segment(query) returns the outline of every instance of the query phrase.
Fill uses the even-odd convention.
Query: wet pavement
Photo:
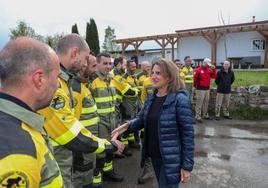
[[[182,188],[268,188],[268,121],[264,122],[243,121],[233,120],[226,120],[218,121],[212,120],[210,121],[205,121],[204,123],[195,125],[195,165],[192,174],[191,182],[185,185],[181,185]],[[137,185],[137,179],[140,170],[139,166],[140,156],[140,150],[133,150],[133,156],[128,158],[115,160],[115,166],[118,172],[124,175],[125,179],[123,183],[111,183],[106,182],[104,186],[106,188],[157,188],[157,184],[155,178],[151,179],[148,183],[141,185]]]

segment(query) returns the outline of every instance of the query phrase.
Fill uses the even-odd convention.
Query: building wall
[[[256,51],[252,51],[252,39],[264,39],[258,32],[242,32],[240,33],[234,33],[228,34],[224,37],[222,37],[218,40],[217,47],[217,63],[218,65],[226,59],[224,43],[224,38],[226,38],[227,54],[227,58],[232,57],[252,57],[247,59],[243,61],[250,61],[256,64],[263,64],[264,60],[264,50]],[[205,38],[200,36],[201,37],[189,37],[183,38],[179,40],[179,49],[178,47],[179,58],[182,59],[187,55],[190,55],[194,59],[202,59],[206,57],[211,58],[211,47],[209,43]]]
[[[241,57],[245,58],[240,62],[251,62],[257,65],[264,64],[264,50],[254,51],[252,49],[252,39],[264,39],[258,32],[242,32],[240,33],[233,33],[225,35],[226,41],[227,51],[227,58],[234,57]],[[183,60],[185,56],[190,55],[194,59],[203,59],[207,57],[211,59],[211,48],[210,44],[204,37],[200,36],[201,37],[187,37],[179,39],[179,44],[177,50],[175,47],[174,55],[174,59],[178,58],[181,60]],[[226,59],[224,43],[224,37],[222,37],[218,40],[217,47],[217,66]],[[153,51],[149,51],[141,52],[142,56],[139,56],[139,63],[145,60],[152,61],[156,57],[161,57],[161,49],[157,49]],[[166,59],[172,60],[172,56],[171,49],[166,49],[165,53]],[[136,53],[133,52],[127,52],[126,54],[129,58]]]
[[[202,59],[206,57],[210,57],[210,45],[204,37],[184,37],[186,38],[182,38],[179,40],[178,49],[178,54],[179,54],[178,58],[182,60],[183,60],[185,56],[189,55],[194,59]]]
[[[263,64],[264,62],[264,52],[263,50],[259,51],[253,51],[252,48],[252,40],[255,39],[263,39],[263,37],[257,32],[246,32],[242,33],[239,33],[227,34],[225,38],[226,38],[227,53],[227,57],[257,57],[255,58],[244,58],[247,59],[255,64]],[[217,51],[217,61],[218,63],[223,62],[225,58],[224,37],[222,37],[218,40]]]

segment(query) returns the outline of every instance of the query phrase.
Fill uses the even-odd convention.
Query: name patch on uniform
[[[60,109],[64,108],[65,104],[65,102],[64,98],[60,96],[56,96],[52,101],[51,106],[52,107],[57,110]]]
[[[1,187],[9,187],[11,188],[16,187],[29,188],[29,180],[25,173],[16,171],[13,172],[9,172],[3,175],[4,176],[0,175],[0,183]]]

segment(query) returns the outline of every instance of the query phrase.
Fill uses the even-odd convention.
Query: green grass
[[[267,85],[268,87],[268,71],[234,71],[235,75],[235,82],[233,83],[233,87],[244,87],[252,85]],[[215,82],[213,79],[211,85],[214,89],[215,87]]]
[[[265,110],[258,107],[255,108],[243,105],[244,106],[240,106],[238,109],[234,110],[231,110],[231,112],[232,116],[238,119],[256,120],[267,120],[268,118],[268,110]]]
[[[236,70],[235,72],[234,70],[235,76],[235,81],[232,86],[233,88],[240,87],[246,87],[252,85],[264,85],[268,86],[268,71],[265,70],[261,71],[242,71]],[[253,108],[253,107],[241,105],[238,109],[231,109],[231,112],[232,116],[238,119],[257,120],[267,120],[268,118],[268,110],[261,109],[260,107]],[[211,85],[214,89],[216,87],[215,82],[213,79]]]

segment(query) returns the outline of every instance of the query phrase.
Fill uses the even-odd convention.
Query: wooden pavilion
[[[155,41],[161,47],[162,51],[162,57],[165,58],[165,49],[168,44],[171,44],[172,60],[174,60],[174,46],[179,44],[179,39],[184,37],[201,36],[205,38],[209,42],[211,46],[211,59],[213,64],[216,64],[217,46],[217,42],[219,38],[229,33],[250,32],[255,31],[261,34],[264,38],[266,42],[264,53],[264,67],[268,68],[268,46],[267,48],[268,40],[268,20],[263,21],[235,24],[207,27],[190,29],[180,30],[176,30],[175,33],[148,36],[129,38],[113,40],[115,42],[122,45],[122,55],[124,55],[126,49],[130,44],[134,47],[137,57],[139,54],[139,48],[141,44],[145,41]]]

